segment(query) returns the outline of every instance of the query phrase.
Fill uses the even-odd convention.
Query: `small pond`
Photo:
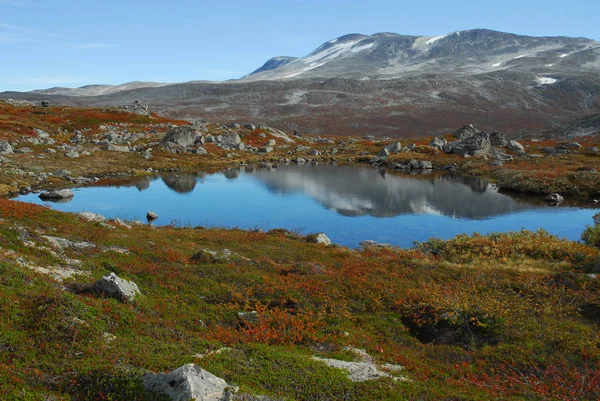
[[[500,193],[485,180],[457,175],[435,176],[398,175],[363,166],[303,165],[281,165],[276,168],[257,168],[231,169],[217,174],[169,174],[157,177],[146,177],[127,182],[101,181],[96,186],[74,189],[75,196],[66,203],[49,203],[53,209],[72,212],[89,211],[126,220],[145,220],[146,211],[152,210],[159,215],[154,225],[213,226],[265,229],[285,228],[303,233],[325,232],[334,243],[355,247],[364,239],[406,247],[412,246],[414,241],[424,241],[432,237],[447,239],[461,233],[487,233],[505,231],[545,229],[553,234],[577,241],[586,225],[593,222],[592,217],[597,211],[592,204],[565,203],[555,208],[538,198],[515,197]],[[35,193],[17,197],[22,201],[44,204]]]

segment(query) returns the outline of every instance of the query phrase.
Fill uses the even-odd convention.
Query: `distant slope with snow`
[[[459,31],[440,36],[408,36],[391,33],[380,33],[369,36],[357,34],[348,35],[328,41],[307,56],[289,61],[268,69],[260,69],[246,76],[244,80],[273,80],[313,78],[392,79],[430,74],[474,75],[504,70],[541,73],[545,76],[569,71],[575,66],[583,70],[600,70],[600,43],[590,39],[559,37],[532,37],[481,29]]]

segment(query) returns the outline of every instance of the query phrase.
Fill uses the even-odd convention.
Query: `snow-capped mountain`
[[[262,67],[245,77],[246,80],[272,80],[329,77],[361,79],[392,79],[427,74],[445,74],[470,75],[505,70],[540,73],[540,84],[553,84],[551,75],[571,70],[575,67],[580,70],[600,71],[600,43],[590,39],[561,37],[532,37],[481,29],[454,32],[441,36],[408,36],[391,33],[380,33],[369,36],[357,34],[346,35],[326,42],[307,56],[297,59],[285,58],[285,63],[274,64],[272,59]]]

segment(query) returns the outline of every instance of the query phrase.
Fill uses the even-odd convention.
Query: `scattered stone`
[[[258,153],[262,153],[264,154],[273,152],[273,148],[271,147],[263,147],[258,149]]]
[[[493,131],[490,135],[490,142],[492,146],[501,147],[501,148],[507,146],[508,142],[504,134],[501,133],[496,131]]]
[[[39,198],[43,200],[47,200],[64,199],[72,198],[74,195],[72,190],[70,189],[61,189],[63,190],[50,191],[44,192],[39,195]]]
[[[24,148],[20,148],[16,150],[15,149],[15,153],[22,154],[30,153],[34,151],[32,149],[27,147],[22,147]]]
[[[87,221],[98,222],[102,222],[106,221],[106,218],[102,215],[91,212],[84,211],[82,212],[77,213],[78,216]]]
[[[151,222],[157,219],[158,219],[159,216],[154,212],[152,211],[148,211],[146,217],[149,223],[150,222]]]
[[[194,145],[199,134],[192,126],[187,125],[174,128],[166,133],[161,142],[161,145],[170,150],[181,148],[186,148]]]
[[[4,140],[0,140],[0,154],[12,154],[14,153],[12,147],[8,142]]]
[[[389,156],[390,155],[390,151],[386,148],[388,147],[385,147],[380,150],[380,152],[376,155],[380,158],[385,158]]]
[[[57,153],[56,152],[56,150],[51,148],[47,148],[46,150],[45,148],[45,152],[51,154]]]
[[[46,107],[51,107],[51,103],[48,101],[41,101],[40,103],[41,107],[48,108]]]
[[[239,146],[242,142],[240,137],[237,133],[233,132],[229,132],[227,133],[221,137],[221,139],[220,143],[223,148],[230,149],[239,149]]]
[[[359,243],[363,248],[363,249],[368,248],[390,248],[391,246],[390,244],[380,243],[370,240],[366,240]]]
[[[314,149],[313,148],[310,152],[310,155],[313,156],[320,156],[321,154],[318,150]]]
[[[331,241],[325,233],[318,233],[316,234],[310,235],[306,237],[307,242],[314,243],[318,244],[331,245]]]
[[[429,142],[429,146],[431,146],[440,150],[444,149],[444,145],[445,146],[449,143],[443,138],[441,138],[436,136],[436,137],[431,140],[431,142]]]
[[[404,367],[397,365],[391,365],[387,364],[383,366],[384,370],[372,362],[351,362],[328,358],[312,357],[313,360],[322,362],[331,367],[347,371],[349,380],[356,382],[360,382],[372,380],[375,380],[386,377],[392,377],[396,380],[408,380],[403,377],[393,377],[388,371],[394,370],[399,371],[404,369]]]
[[[95,248],[97,246],[89,242],[76,242],[62,238],[58,237],[48,236],[41,236],[45,239],[50,243],[50,245],[61,250],[68,249],[74,249],[78,251]]]
[[[196,263],[217,263],[226,262],[234,258],[239,257],[233,253],[228,249],[224,249],[220,251],[212,251],[208,249],[204,248],[194,254],[190,259],[191,262]]]
[[[151,373],[145,374],[142,378],[144,388],[148,391],[165,394],[173,401],[187,401],[191,400],[202,401],[222,401],[231,399],[231,393],[238,390],[233,388],[224,380],[218,377],[194,364],[187,364],[169,373],[161,373],[157,374]]]
[[[401,148],[401,143],[399,142],[396,142],[389,144],[384,148],[387,149],[389,153],[396,153],[400,152]]]
[[[267,141],[266,146],[271,147],[275,146],[276,145],[276,141],[273,139]]]
[[[244,128],[252,131],[256,130],[256,126],[253,124],[246,124]]]
[[[553,203],[558,204],[562,203],[564,200],[563,196],[557,193],[552,193],[544,198],[545,201]]]
[[[125,153],[130,152],[130,148],[127,146],[121,146],[115,145],[109,142],[105,142],[102,148],[102,149],[106,151],[110,151],[121,152]]]
[[[514,140],[510,140],[506,146],[508,149],[514,152],[519,155],[521,155],[525,154],[525,149],[523,145],[518,142]]]
[[[200,147],[200,146],[192,150],[192,153],[199,155],[208,155],[208,151],[203,147]]]
[[[103,277],[91,286],[91,291],[93,292],[102,294],[108,297],[123,301],[132,302],[140,293],[139,289],[135,283],[120,278],[113,272],[108,275]]]
[[[498,161],[502,162],[507,161],[511,161],[513,160],[513,156],[508,154],[501,149],[496,147],[492,147],[488,156],[492,159]]]
[[[119,226],[123,227],[127,229],[132,229],[132,226],[124,222],[118,218],[112,218],[108,220],[108,222],[113,223]]]
[[[71,150],[65,154],[66,157],[73,158],[78,158],[80,157],[79,153],[73,150]]]

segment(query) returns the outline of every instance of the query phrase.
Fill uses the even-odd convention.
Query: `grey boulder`
[[[553,193],[545,197],[545,199],[547,202],[556,203],[561,203],[565,200],[564,199],[560,194],[556,193]]]
[[[517,154],[521,155],[525,154],[525,149],[523,145],[518,142],[514,140],[510,140],[506,146],[507,149],[516,153]]]
[[[63,190],[50,191],[44,192],[39,195],[39,198],[43,200],[48,200],[61,199],[72,198],[74,195],[72,190],[70,189],[61,189]]]
[[[11,145],[6,141],[2,140],[0,140],[0,154],[13,154],[13,150]]]
[[[441,150],[447,145],[447,141],[444,138],[436,137],[429,143],[429,147],[430,146],[437,148]]]
[[[182,148],[186,148],[194,145],[198,136],[198,132],[191,126],[181,126],[173,129],[167,132],[161,141],[161,145],[169,149],[178,147]]]
[[[187,401],[191,400],[200,401],[222,401],[230,398],[231,388],[226,381],[218,377],[194,364],[186,364],[177,369],[167,373],[160,373],[156,374],[152,373],[145,374],[142,378],[144,388],[148,391],[165,394],[173,401]]]
[[[458,130],[452,135],[460,140],[464,140],[473,137],[474,135],[481,134],[482,132],[471,124],[465,126]]]
[[[490,135],[490,141],[492,146],[503,147],[507,146],[508,142],[504,134],[501,133],[496,131],[493,131]]]
[[[483,156],[489,153],[491,149],[491,145],[489,135],[483,132],[479,131],[461,140],[451,142],[449,145],[452,153],[465,157]]]
[[[108,275],[103,277],[92,285],[92,292],[104,294],[108,297],[117,299],[117,300],[130,302],[133,301],[140,292],[137,285],[133,282],[119,278],[114,272],[113,272]]]
[[[233,148],[238,149],[242,141],[241,140],[240,136],[236,133],[232,132],[225,133],[222,137],[220,142],[222,147],[227,148]]]

